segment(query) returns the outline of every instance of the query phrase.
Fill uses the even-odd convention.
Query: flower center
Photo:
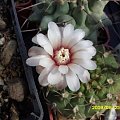
[[[57,64],[61,65],[59,64],[67,64],[70,60],[70,54],[69,49],[66,49],[62,47],[60,50],[56,51],[55,50],[55,54],[54,58],[57,63]]]

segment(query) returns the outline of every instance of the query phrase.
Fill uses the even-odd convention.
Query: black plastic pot
[[[105,12],[111,21],[112,21],[112,25],[108,27],[110,35],[110,40],[109,45],[114,48],[120,43],[120,1],[119,4],[116,3],[112,1],[110,1],[106,6],[104,12],[105,10]]]
[[[110,26],[108,26],[108,27],[110,38],[108,45],[112,47],[113,49],[113,53],[118,63],[120,63],[120,1],[114,2],[115,1],[110,1],[107,5],[105,9],[105,11],[108,16],[111,20],[112,21],[112,25]]]
[[[27,66],[25,61],[26,61],[27,57],[28,58],[27,54],[27,50],[28,46],[30,49],[30,46],[28,45],[32,44],[31,41],[32,36],[30,34],[26,36],[25,34],[22,34],[20,27],[19,22],[16,11],[14,0],[9,0],[8,2],[9,10],[11,15],[12,23],[13,24],[17,39],[19,49],[21,57],[23,64],[26,77],[26,80],[28,84],[30,95],[33,106],[33,110],[30,115],[26,118],[25,119],[23,118],[22,120],[49,120],[48,117],[49,119],[48,115],[45,116],[43,115],[47,113],[44,113],[43,107],[45,103],[44,104],[44,99],[41,97],[39,97],[43,95],[41,94],[40,96],[40,90],[39,93],[38,92],[37,87],[35,82],[33,74],[33,69],[32,71],[31,67]],[[41,102],[42,100],[42,104]],[[27,37],[24,37],[25,36]]]

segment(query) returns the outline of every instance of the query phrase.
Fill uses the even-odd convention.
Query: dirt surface
[[[17,44],[16,39],[13,28],[12,24],[10,22],[10,16],[6,6],[4,3],[0,2],[0,111],[0,119],[3,120],[20,120],[20,118],[24,118],[25,117],[30,113],[31,109],[30,110],[31,105],[29,105],[30,102],[29,93],[27,89],[27,86],[25,82],[25,77],[23,68]]]

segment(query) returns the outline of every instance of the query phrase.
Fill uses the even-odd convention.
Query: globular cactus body
[[[99,63],[98,67],[96,70],[92,71],[90,71],[91,75],[91,81],[90,81],[86,84],[81,83],[80,89],[76,92],[68,91],[70,90],[66,88],[65,90],[59,91],[54,88],[49,89],[49,93],[46,97],[51,103],[52,104],[56,104],[56,107],[59,112],[66,117],[69,118],[81,119],[90,118],[99,112],[105,111],[105,109],[92,109],[92,106],[112,106],[115,102],[117,97],[115,97],[119,94],[120,88],[120,73],[119,75],[116,71],[118,67],[113,55],[109,52],[108,51],[109,55],[105,56],[103,53],[104,48],[101,45],[99,50],[99,46],[97,46],[98,51],[99,51],[94,59],[96,60],[97,64]],[[54,93],[53,90],[53,89],[54,89]]]
[[[104,8],[108,1],[94,0],[68,0],[70,1],[64,0],[57,0],[59,1],[51,0],[45,0],[44,3],[37,6],[36,6],[37,8],[29,18],[30,21],[32,21],[36,22],[40,24],[40,26],[39,26],[41,30],[47,30],[47,26],[48,22],[53,21],[57,23],[69,23],[73,24],[76,28],[80,28],[84,30],[86,33],[86,38],[92,39],[91,40],[95,43],[97,43],[98,29],[102,27],[104,27],[104,25],[108,25],[112,23],[111,22],[108,17],[107,17],[103,11]],[[43,0],[37,0],[38,3],[43,2]],[[70,20],[71,17],[71,22]]]

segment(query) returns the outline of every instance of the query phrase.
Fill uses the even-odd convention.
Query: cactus
[[[48,22],[53,21],[57,23],[72,23],[76,28],[80,28],[84,30],[86,33],[86,38],[92,39],[91,40],[95,43],[97,43],[98,29],[102,27],[104,27],[104,25],[108,25],[112,23],[111,22],[109,18],[107,17],[103,11],[104,8],[108,1],[92,0],[68,0],[70,1],[64,0],[56,0],[58,1],[52,0],[36,0],[37,3],[42,3],[37,6],[33,7],[33,12],[28,18],[30,21],[39,23],[39,26],[41,30],[47,30],[47,26]]]
[[[74,119],[86,118],[94,116],[97,112],[101,112],[103,110],[98,109],[98,110],[91,109],[93,105],[100,106],[112,105],[116,100],[116,96],[120,90],[120,82],[118,82],[120,79],[120,75],[116,72],[118,65],[115,60],[113,56],[110,52],[106,53],[104,53],[104,48],[100,46],[101,47],[97,46],[98,53],[94,59],[96,60],[98,67],[95,71],[90,71],[91,75],[91,81],[87,84],[85,84],[81,83],[81,87],[80,88],[77,92],[73,93],[67,88],[63,90],[59,91],[55,88],[52,86],[48,87],[47,93],[46,90],[44,93],[48,103],[56,105],[55,106],[56,110],[66,117],[69,118],[76,118]],[[70,23],[74,25],[76,28],[80,28],[84,30],[86,33],[86,38],[90,39],[91,40],[95,43],[97,43],[97,39],[98,33],[99,28],[103,27],[107,25],[111,24],[111,22],[108,17],[107,17],[103,11],[104,8],[108,1],[94,0],[69,0],[69,2],[66,1],[68,0],[58,0],[57,2],[54,0],[44,0],[46,1],[42,4],[33,8],[33,12],[29,18],[29,20],[35,22],[39,23],[39,26],[41,30],[47,30],[47,26],[50,21],[53,21],[62,25]],[[37,0],[37,2],[42,2],[42,0]]]
[[[103,111],[102,109],[92,109],[92,106],[96,105],[97,106],[107,106],[112,105],[116,101],[116,97],[120,90],[120,81],[119,83],[120,77],[120,73],[119,75],[116,71],[118,67],[118,66],[112,54],[109,52],[103,54],[104,47],[100,46],[97,46],[98,51],[99,51],[94,59],[95,59],[98,64],[99,62],[97,69],[93,71],[89,71],[91,72],[91,80],[89,83],[85,84],[81,83],[80,89],[76,92],[75,93],[71,91],[67,88],[63,90],[59,91],[55,88],[53,87],[49,87],[49,89],[47,92],[48,94],[46,96],[47,101],[50,101],[51,104],[55,104],[56,106],[57,111],[61,113],[63,115],[68,118],[74,118],[78,120],[78,119],[82,118],[89,118],[96,114],[97,113]]]

